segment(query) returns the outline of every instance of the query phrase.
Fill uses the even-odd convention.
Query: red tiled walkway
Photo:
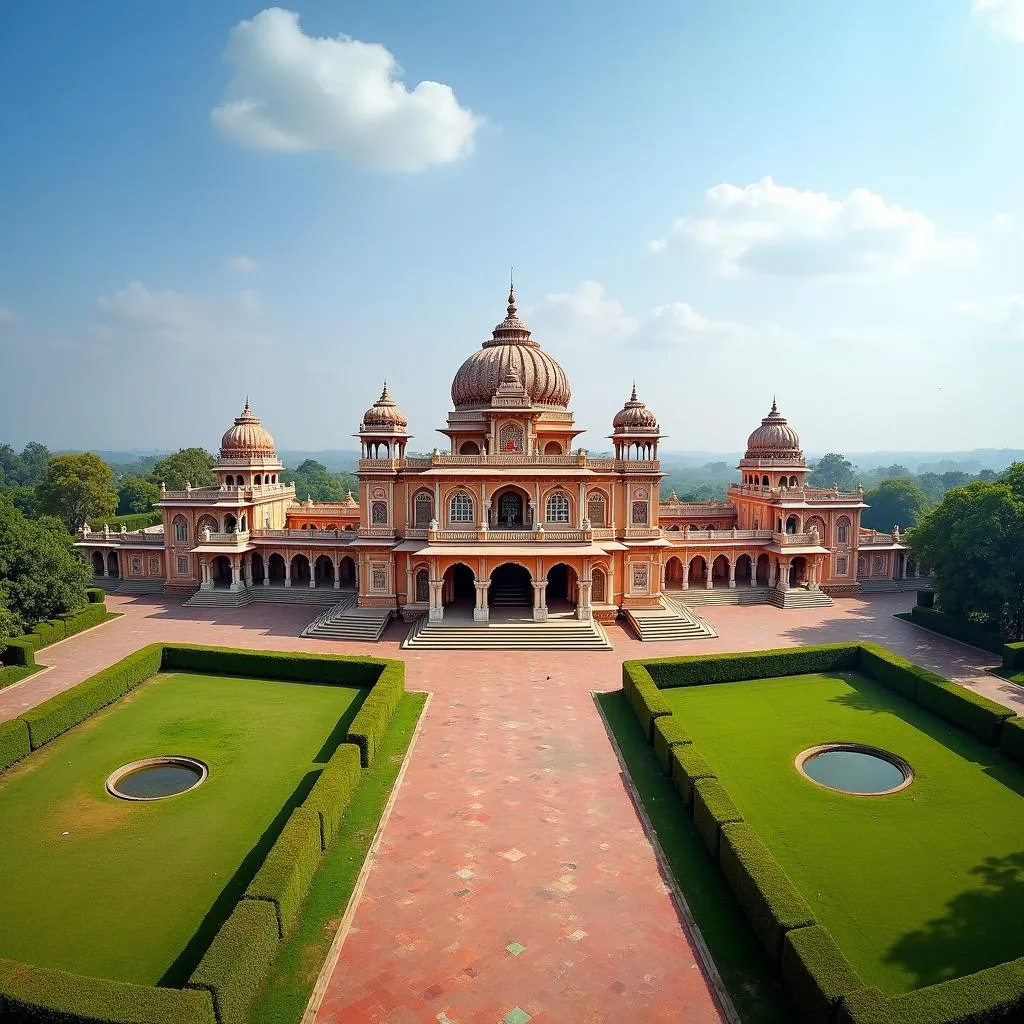
[[[395,627],[373,653],[406,658],[408,686],[434,694],[365,889],[316,1020],[320,1022],[536,1022],[711,1021],[721,1020],[619,774],[618,764],[590,694],[620,686],[621,661],[629,657],[746,649],[869,638],[1009,704],[1022,705],[1018,689],[984,672],[996,659],[891,618],[912,603],[912,594],[840,602],[833,608],[782,612],[770,607],[715,607],[706,610],[720,637],[677,644],[640,644],[617,626],[610,629],[614,653],[400,652],[402,628]],[[296,607],[256,605],[236,610],[185,609],[162,598],[128,599],[113,595],[108,603],[125,617],[40,653],[39,661],[54,667],[0,693],[0,720],[11,717],[150,641],[175,639],[252,648],[367,653],[367,646],[300,639],[295,635],[313,613]]]

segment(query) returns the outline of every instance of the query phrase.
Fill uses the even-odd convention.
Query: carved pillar
[[[211,590],[213,585],[210,569],[210,563],[205,559],[200,559],[201,579],[200,590]]]
[[[229,590],[236,592],[243,589],[240,576],[240,571],[239,556],[231,556],[231,568],[232,580]]]
[[[729,588],[736,588],[736,563],[735,558],[730,562],[729,569]]]
[[[310,568],[309,588],[316,588],[316,563],[313,552],[312,552],[307,556]]]
[[[533,580],[532,585],[534,589],[534,598],[533,619],[536,621],[546,621],[548,616],[548,609],[546,603],[546,593],[547,579],[538,582]]]
[[[757,568],[757,561],[755,558],[751,558],[751,572],[749,584],[752,587],[756,586]]]
[[[442,593],[443,580],[436,580],[432,579],[428,582],[430,587],[428,618],[429,621],[443,621],[444,613]]]
[[[270,585],[269,566],[270,560],[268,555],[264,560],[264,573],[262,583],[263,587],[268,587]]]
[[[588,621],[592,618],[592,580],[589,576],[580,580],[578,585],[579,591],[579,599],[576,610],[576,619]]]
[[[104,551],[101,558],[102,567],[101,571],[99,575],[102,577],[106,577],[108,575],[107,568],[107,563]]]
[[[284,586],[287,588],[291,587],[291,558],[287,557],[284,559],[285,563],[285,571]]]
[[[780,569],[778,589],[784,592],[790,589],[789,577],[790,571],[791,559],[780,560]]]
[[[683,567],[682,582],[682,589],[685,590],[689,589],[690,563],[689,559],[685,559]]]
[[[706,574],[706,583],[705,585],[706,589],[713,589],[713,570],[714,562],[713,560],[709,561],[705,558]]]
[[[474,621],[481,622],[488,622],[489,612],[487,598],[489,587],[489,581],[483,582],[474,582],[476,593],[476,602],[474,610]]]

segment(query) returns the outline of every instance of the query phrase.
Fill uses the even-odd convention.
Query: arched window
[[[371,503],[371,523],[375,525],[386,525],[388,520],[388,507],[386,501],[375,501]]]
[[[474,523],[474,503],[472,498],[467,492],[458,492],[450,500],[450,523]]]
[[[644,498],[637,498],[632,502],[631,511],[631,525],[648,525],[649,519],[649,502]],[[647,493],[644,491],[637,491],[637,495]]]
[[[551,523],[566,524],[570,523],[570,505],[568,497],[562,492],[556,492],[549,496],[546,502],[546,508],[545,519]]]
[[[769,477],[765,474],[762,479],[762,487],[767,488],[769,487]]]
[[[421,491],[415,496],[414,503],[414,526],[424,528],[428,527],[433,517],[433,497],[429,492]]]
[[[176,543],[185,544],[188,542],[188,525],[187,521],[184,517],[180,515],[175,518],[173,522],[175,539]]]
[[[846,516],[841,516],[836,523],[836,543],[844,545],[849,543],[850,527],[850,519]]]
[[[524,451],[524,433],[523,428],[520,424],[512,423],[502,424],[499,430],[499,448],[501,453],[520,453]]]
[[[257,474],[254,479],[254,485],[262,485],[262,476],[259,474]]]
[[[234,476],[230,474],[226,476],[225,483],[227,487],[232,487],[234,484]]]
[[[207,529],[212,533],[219,532],[219,525],[216,519],[210,515],[203,515],[199,520],[197,524],[197,533],[201,538]]]
[[[236,485],[240,487],[245,485],[245,480],[243,475],[239,475],[236,480]]]
[[[562,455],[562,448],[559,442],[555,441],[550,441],[545,444],[544,453],[546,455]]]
[[[474,441],[464,441],[459,448],[459,454],[464,455],[479,455],[480,453],[478,444]]]
[[[597,568],[592,571],[592,603],[605,603],[606,599],[606,575],[603,569]]]
[[[587,509],[588,518],[593,526],[598,527],[602,527],[606,525],[606,504],[604,495],[599,492],[593,492],[589,495]]]
[[[421,568],[416,572],[415,581],[415,601],[421,603],[428,603],[430,598],[429,591],[429,571],[425,568]]]
[[[797,487],[797,479],[794,475],[789,478],[789,487],[793,488]]]

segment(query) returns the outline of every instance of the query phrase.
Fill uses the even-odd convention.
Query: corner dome
[[[404,431],[408,424],[408,420],[404,413],[391,398],[385,381],[381,395],[378,399],[363,415],[361,423],[361,431],[368,429],[381,429],[391,431]]]
[[[252,411],[247,397],[242,413],[235,419],[233,425],[223,434],[219,453],[221,459],[276,458],[275,444],[272,437]]]
[[[768,417],[763,418],[759,427],[755,429],[748,439],[745,458],[752,459],[767,458],[802,459],[803,455],[798,434],[778,411],[774,398]]]
[[[634,383],[630,399],[626,402],[624,406],[615,416],[613,420],[613,428],[616,433],[627,432],[642,432],[647,433],[659,431],[657,419],[653,411],[637,398],[636,387]]]
[[[491,339],[484,342],[482,348],[467,358],[459,369],[452,384],[451,395],[455,408],[489,405],[503,382],[512,374],[519,380],[533,404],[567,408],[571,392],[566,374],[556,360],[542,350],[526,325],[518,317],[514,290],[510,289],[506,318],[494,328]]]

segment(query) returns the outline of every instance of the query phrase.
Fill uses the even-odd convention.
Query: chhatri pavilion
[[[761,597],[783,607],[822,603],[875,586],[896,585],[908,575],[909,553],[900,536],[861,530],[862,493],[810,487],[799,436],[774,403],[751,435],[726,502],[693,504],[660,497],[659,445],[663,438],[656,415],[633,393],[611,420],[611,455],[593,456],[578,446],[568,376],[518,316],[514,292],[510,292],[506,316],[455,373],[445,434],[450,450],[410,455],[408,420],[386,387],[360,420],[359,496],[340,503],[298,501],[293,486],[279,481],[283,468],[271,436],[247,404],[222,438],[212,486],[160,491],[161,525],[137,533],[82,530],[77,543],[101,582],[127,589],[195,593],[220,592],[222,602],[299,598],[297,591],[345,591],[356,596],[351,606],[440,623],[453,614],[484,624],[498,612],[541,621],[555,615],[601,621],[667,607],[666,598],[685,605],[703,603],[709,595]]]

